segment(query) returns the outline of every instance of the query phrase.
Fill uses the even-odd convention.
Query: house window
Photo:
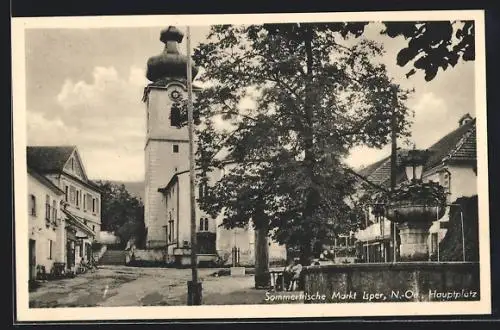
[[[36,216],[36,198],[35,196],[31,194],[29,200],[29,205],[30,215],[35,216]]]
[[[69,194],[69,188],[66,184],[65,186],[65,201],[68,202]]]
[[[168,236],[169,242],[172,242],[174,237],[174,222],[175,221],[171,220],[169,222],[169,234]]]
[[[93,206],[92,199],[92,195],[90,194],[86,194],[85,199],[86,197],[86,205],[85,210],[88,211],[92,210]]]
[[[76,193],[76,206],[79,207],[80,205],[80,194],[81,194],[79,190],[77,190]]]
[[[48,242],[48,254],[47,258],[50,260],[52,259],[53,255],[52,256],[53,250],[52,252],[53,248],[52,250],[53,246],[53,244],[52,240],[49,239]]]
[[[95,213],[96,211],[96,199],[94,198],[92,198],[92,212]]]
[[[95,225],[92,225],[92,230],[95,231]]]
[[[205,231],[208,231],[208,228],[209,222],[208,218],[206,218],[204,219]]]
[[[171,109],[170,114],[170,120],[171,126],[174,126],[178,127],[180,126],[181,112],[177,104],[174,104]]]
[[[173,147],[173,151],[174,153],[178,153],[179,151],[179,145],[174,144]]]
[[[55,222],[57,218],[57,204],[56,200],[53,200],[52,211],[52,221],[54,221]]]
[[[45,218],[46,220],[50,220],[50,196],[48,195],[46,195],[46,199],[45,212]]]
[[[71,170],[74,171],[74,160],[72,157],[70,160],[71,168]]]
[[[172,217],[172,213],[170,211],[169,213],[169,217],[168,234],[168,241],[169,243],[173,241],[174,235],[174,222]]]
[[[76,192],[76,188],[74,186],[70,186],[70,202],[71,204],[75,204],[76,203],[75,198]]]
[[[449,175],[448,173],[444,173],[443,178],[443,187],[445,187],[445,189],[449,190],[450,186],[450,182]]]
[[[202,218],[200,218],[199,227],[199,231],[203,231],[204,225],[204,219]]]

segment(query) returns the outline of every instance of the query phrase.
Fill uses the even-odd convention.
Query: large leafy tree
[[[118,184],[107,181],[96,181],[95,183],[101,191],[101,214],[102,230],[114,232],[121,240],[124,245],[132,238],[142,238],[144,230],[144,207],[141,200],[131,195],[123,184]]]
[[[397,57],[397,64],[402,67],[413,64],[413,68],[407,73],[407,78],[417,72],[416,69],[425,71],[425,79],[429,81],[435,78],[439,69],[445,70],[456,65],[460,60],[469,61],[475,60],[475,36],[474,21],[419,21],[417,22],[384,22],[385,28],[381,33],[386,35],[392,38],[401,37],[408,41],[407,46],[399,51]]]
[[[225,25],[212,27],[207,41],[195,50],[194,60],[204,69],[200,79],[209,85],[197,96],[195,107],[199,114],[197,161],[202,173],[201,179],[214,168],[224,165],[222,159],[232,162],[222,179],[208,189],[210,193],[201,202],[202,209],[214,215],[224,213],[224,226],[235,227],[246,225],[251,218],[257,229],[271,232],[278,242],[299,248],[303,262],[309,261],[317,242],[328,238],[329,234],[344,230],[342,225],[349,222],[349,205],[345,199],[353,193],[353,184],[357,179],[344,161],[351,148],[358,145],[381,147],[389,141],[391,117],[395,115],[398,134],[403,137],[408,134],[409,110],[404,103],[410,91],[403,90],[391,81],[384,66],[377,59],[383,52],[382,47],[374,42],[360,38],[354,45],[348,46],[343,40],[352,36],[360,37],[366,23],[302,24],[273,24],[242,26]],[[240,105],[250,97],[255,105],[246,108]],[[231,126],[223,129],[218,124],[221,118]],[[218,157],[222,152],[226,157]]]

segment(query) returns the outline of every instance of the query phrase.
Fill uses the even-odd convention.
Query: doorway
[[[29,279],[32,280],[36,279],[36,241],[30,238],[29,243]]]
[[[70,269],[75,265],[75,245],[74,241],[70,240],[68,240],[66,245],[67,257],[67,268]]]

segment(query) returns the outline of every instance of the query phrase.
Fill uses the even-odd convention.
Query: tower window
[[[209,227],[209,219],[207,218],[200,218],[199,227],[199,231],[208,231]]]
[[[173,146],[173,151],[174,153],[178,153],[179,151],[179,145],[175,144]]]
[[[170,113],[170,118],[171,126],[174,126],[179,127],[180,125],[181,118],[181,113],[180,109],[177,104],[173,104]]]
[[[199,184],[198,189],[199,189],[198,196],[200,201],[201,201],[207,197],[208,193],[208,186],[207,182],[203,182]]]

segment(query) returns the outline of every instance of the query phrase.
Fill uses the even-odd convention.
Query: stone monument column
[[[429,222],[406,222],[398,224],[400,235],[401,244],[400,245],[400,255],[401,261],[405,261],[409,260],[416,261],[424,261],[428,260],[429,253],[427,241],[429,236],[429,230],[432,224]]]

